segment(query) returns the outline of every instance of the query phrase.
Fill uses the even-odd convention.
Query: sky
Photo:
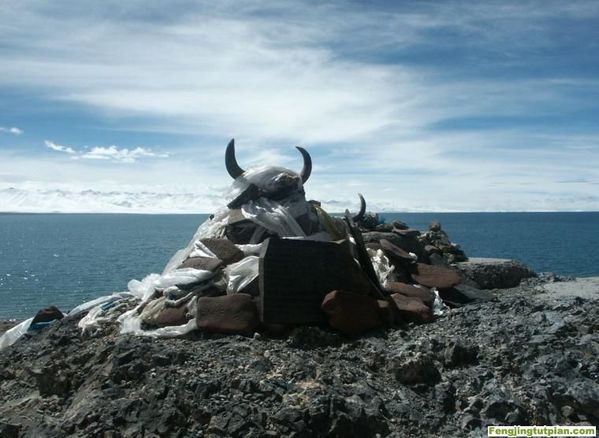
[[[227,141],[235,137],[240,166],[276,165],[299,171],[303,161],[294,146],[304,146],[312,155],[315,168],[305,188],[309,199],[319,199],[330,212],[358,209],[358,192],[364,195],[371,211],[556,211],[599,210],[599,3],[595,0],[484,1],[234,1],[204,2],[172,1],[0,1],[0,211],[124,212],[207,213],[217,210],[231,181],[223,165]]]

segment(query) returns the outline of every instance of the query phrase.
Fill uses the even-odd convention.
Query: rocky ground
[[[1,335],[8,330],[18,323],[16,320],[9,320],[7,321],[0,321],[0,335]]]
[[[356,339],[347,339],[327,329],[304,327],[286,333],[257,335],[250,337],[195,334],[185,339],[153,339],[118,335],[116,326],[83,338],[75,320],[68,318],[36,334],[24,338],[0,353],[0,436],[96,436],[107,437],[134,436],[335,436],[339,437],[366,436],[485,436],[487,424],[599,424],[599,278],[561,282],[549,276],[526,280],[520,287],[492,291],[497,299],[450,310],[432,323],[373,332]]]

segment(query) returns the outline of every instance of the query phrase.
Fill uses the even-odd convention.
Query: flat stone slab
[[[260,314],[262,322],[269,324],[317,324],[326,322],[325,314],[321,309],[322,300],[330,291],[339,290],[368,294],[372,290],[368,280],[350,254],[348,241],[330,242],[287,239],[269,239],[263,246],[259,264]]]
[[[416,262],[408,252],[385,239],[381,239],[379,244],[385,252],[386,255],[394,261],[400,264],[407,265],[412,264]]]
[[[454,287],[446,289],[440,289],[439,294],[445,303],[453,307],[474,302],[481,302],[493,300],[495,297],[491,291],[479,289],[465,284],[461,284]]]
[[[415,235],[401,235],[395,232],[382,232],[373,231],[361,233],[365,244],[372,243],[378,243],[384,239],[390,242],[394,245],[408,252],[412,252],[418,256],[418,260],[426,262],[428,260],[428,256],[424,250],[424,246]]]
[[[432,308],[435,297],[431,290],[425,287],[419,287],[408,284],[401,282],[388,282],[385,289],[392,294],[400,294],[409,297],[414,297],[419,299],[424,302],[428,306]]]
[[[527,278],[536,277],[537,275],[531,268],[520,262],[512,259],[488,258],[470,258],[468,261],[455,263],[455,266],[465,277],[475,282],[482,289],[501,289],[514,287],[518,286],[523,279]]]
[[[556,298],[563,297],[578,297],[591,300],[599,300],[599,277],[586,277],[582,278],[576,278],[575,280],[571,281],[558,282],[545,284],[540,287],[548,296]]]
[[[453,270],[442,266],[430,265],[419,263],[409,268],[413,279],[420,284],[430,288],[435,287],[439,289],[444,288],[449,288],[459,284],[461,280],[459,274]]]

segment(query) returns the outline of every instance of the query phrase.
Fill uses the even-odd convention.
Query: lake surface
[[[208,215],[131,215],[109,214],[0,214],[0,319],[29,317],[42,307],[53,304],[65,311],[83,302],[112,292],[125,290],[129,279],[140,279],[152,272],[160,273],[175,251],[186,245],[199,225]],[[389,222],[398,219],[424,231],[432,220],[439,220],[453,241],[459,243],[469,257],[495,257],[520,259],[538,272],[551,271],[561,275],[588,276],[599,275],[599,212],[582,213],[402,213],[381,215]]]

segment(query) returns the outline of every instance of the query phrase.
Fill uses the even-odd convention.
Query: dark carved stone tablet
[[[262,322],[269,324],[316,324],[326,322],[326,316],[321,309],[321,304],[326,294],[334,290],[346,290],[366,294],[370,293],[368,282],[351,256],[347,241],[326,242],[286,239],[270,239],[265,242],[260,258],[259,273],[260,302],[259,309]]]

